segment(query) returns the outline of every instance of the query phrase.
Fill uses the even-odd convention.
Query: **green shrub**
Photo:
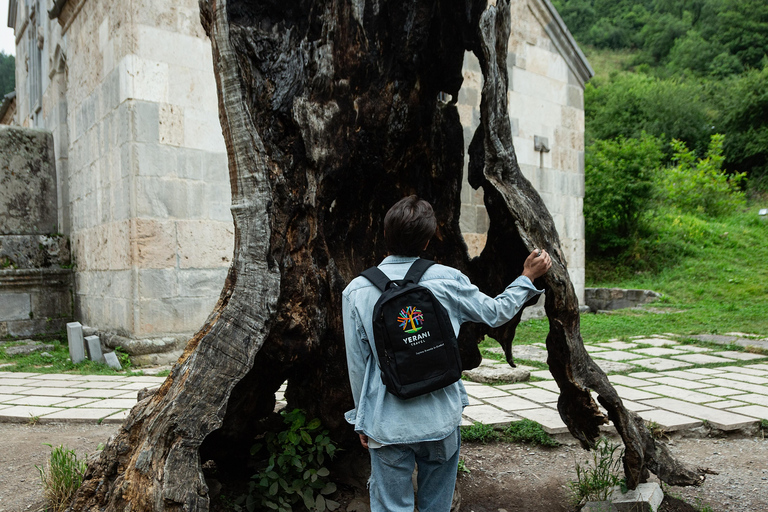
[[[249,484],[249,494],[239,497],[235,504],[238,511],[242,509],[243,504],[249,512],[259,509],[268,509],[284,512],[291,511],[296,504],[303,504],[307,510],[321,512],[338,508],[339,503],[325,497],[336,491],[336,485],[328,480],[330,472],[324,465],[326,457],[332,458],[337,448],[328,436],[328,430],[323,430],[319,418],[308,421],[304,412],[295,408],[292,412],[281,411],[286,428],[279,432],[267,432],[261,442],[254,445],[251,450],[252,456],[265,448],[269,456],[266,467],[253,476]]]
[[[463,442],[480,442],[485,444],[499,439],[499,435],[492,425],[487,425],[479,422],[475,422],[470,426],[461,426],[461,437]]]
[[[702,214],[715,217],[734,212],[746,204],[744,194],[739,188],[746,175],[742,173],[728,176],[722,171],[723,155],[723,135],[718,134],[711,136],[711,141],[705,158],[697,159],[693,151],[689,150],[682,141],[675,140],[671,143],[674,151],[673,161],[677,164],[663,171],[661,178],[662,196],[665,203],[687,213]]]
[[[45,444],[53,449],[46,467],[35,466],[39,472],[45,498],[53,512],[57,512],[65,510],[82,483],[83,477],[88,464],[83,460],[79,460],[74,450],[68,449],[61,445],[55,448],[49,444]]]
[[[640,139],[597,140],[587,148],[586,158],[584,212],[588,253],[617,253],[630,247],[638,237],[643,236],[647,230],[644,221],[652,205],[653,179],[662,160],[661,141],[644,133]]]
[[[556,447],[561,445],[547,433],[539,423],[526,419],[511,423],[504,431],[504,436],[510,441],[514,442],[527,443],[550,447]]]

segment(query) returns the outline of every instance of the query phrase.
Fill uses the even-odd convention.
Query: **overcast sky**
[[[15,42],[13,29],[7,27],[8,13],[8,8],[9,0],[0,0],[0,51],[9,54],[15,55]]]

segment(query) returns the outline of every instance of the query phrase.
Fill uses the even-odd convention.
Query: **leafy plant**
[[[621,468],[621,461],[624,451],[620,445],[614,444],[602,436],[596,443],[591,453],[591,460],[586,461],[584,465],[577,463],[575,467],[576,471],[576,480],[569,483],[574,503],[579,504],[589,501],[607,501],[613,493],[613,487],[621,485],[622,479],[619,475]]]
[[[613,253],[629,248],[636,239],[647,232],[645,220],[653,193],[653,177],[662,160],[661,141],[643,133],[642,139],[597,140],[588,149],[586,162],[584,212],[588,250],[593,253]]]
[[[466,467],[466,463],[464,459],[460,458],[458,464],[457,472],[460,473],[464,473],[468,474],[472,472],[470,470]]]
[[[482,422],[475,422],[470,426],[461,426],[461,437],[463,442],[479,442],[485,444],[499,439],[499,434],[495,430],[493,426],[481,423]]]
[[[662,186],[664,199],[669,204],[687,213],[702,214],[715,217],[732,212],[745,206],[745,198],[740,186],[745,177],[745,173],[739,173],[729,176],[722,172],[724,135],[716,134],[711,137],[711,141],[705,158],[697,159],[694,152],[688,149],[683,142],[676,140],[672,142],[674,153],[673,160],[677,164],[662,173]]]
[[[330,472],[324,465],[326,458],[332,458],[337,448],[328,436],[328,430],[323,430],[319,418],[308,421],[304,412],[298,409],[289,412],[281,411],[286,428],[279,432],[267,432],[259,443],[255,444],[251,450],[252,456],[264,449],[270,455],[265,467],[251,478],[248,494],[236,499],[237,510],[242,510],[243,504],[249,512],[259,509],[268,509],[284,512],[292,511],[295,504],[303,504],[307,510],[321,512],[338,508],[340,504],[326,497],[336,491],[336,485],[328,480]]]
[[[82,482],[87,466],[85,460],[79,460],[74,450],[66,448],[62,445],[54,448],[51,444],[45,444],[53,449],[46,467],[34,466],[39,470],[44,496],[53,512],[63,511],[69,504]]]
[[[525,419],[511,423],[504,431],[504,436],[509,440],[513,442],[518,442],[551,447],[556,447],[561,445],[547,433],[539,423],[528,419]]]
[[[647,421],[646,426],[654,439],[661,440],[665,438],[670,439],[666,429],[661,425],[656,422],[652,421]]]

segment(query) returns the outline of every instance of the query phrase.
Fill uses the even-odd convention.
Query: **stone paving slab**
[[[679,345],[675,346],[680,350],[685,351],[691,353],[698,353],[711,352],[713,349],[703,347],[699,347],[694,345]]]
[[[525,389],[514,389],[510,391],[514,395],[540,403],[557,402],[559,398],[559,393],[554,392],[539,388],[529,388]]]
[[[661,356],[685,354],[685,351],[672,348],[660,347],[651,347],[653,348],[637,349],[633,350],[634,353],[636,353],[656,357]]]
[[[699,404],[719,400],[715,396],[690,390],[664,385],[657,385],[643,388],[644,391],[655,393],[662,396],[680,399],[685,401]]]
[[[622,350],[633,349],[637,347],[639,343],[629,343],[618,341],[613,342],[603,343],[595,345],[599,347],[605,349]]]
[[[702,381],[706,383],[721,387],[759,394],[766,393],[766,387],[761,385],[746,383],[729,379],[716,377]]]
[[[664,338],[637,338],[633,340],[636,344],[649,345],[657,347],[666,346],[678,346],[678,342]]]
[[[70,409],[64,409],[60,411],[45,415],[40,419],[51,420],[66,420],[70,422],[102,422],[107,418],[119,412],[119,409],[98,409],[72,408]]]
[[[69,400],[65,397],[37,396],[25,396],[23,397],[18,397],[12,400],[5,401],[4,404],[9,405],[36,406],[53,406]]]
[[[648,369],[660,371],[693,366],[693,364],[691,363],[669,359],[659,358],[649,358],[645,359],[642,359],[632,362],[641,367]],[[684,356],[674,356],[677,357],[686,357]]]
[[[664,410],[652,408],[651,410],[642,411],[638,413],[644,420],[654,422],[658,424],[668,431],[671,432],[690,429],[702,425],[702,421],[698,419],[690,417]]]
[[[751,375],[733,372],[729,372],[718,376],[719,377],[727,379],[736,381],[749,383],[754,384],[764,385],[768,384],[768,379],[762,377],[758,377]]]
[[[56,397],[67,396],[74,393],[79,391],[75,388],[42,387],[24,387],[24,389],[18,392],[18,394],[25,395],[31,395],[52,396]]]
[[[622,375],[610,375],[608,378],[611,383],[615,384],[619,384],[630,387],[639,387],[653,385],[645,380],[644,380]]]
[[[759,419],[768,419],[768,407],[757,405],[747,405],[745,406],[740,406],[736,407],[728,408],[728,411],[738,414],[749,416]]]
[[[642,359],[644,356],[640,354],[636,354],[625,351],[619,350],[615,350],[611,351],[603,352],[596,353],[593,357],[593,359],[605,359],[618,362],[625,361],[629,361],[637,359]]]
[[[66,411],[71,409],[65,409],[53,407],[33,406],[10,406],[0,410],[0,414],[4,421],[17,422],[28,422],[37,417],[61,411]]]
[[[725,400],[714,402],[707,403],[707,406],[719,409],[731,409],[735,407],[749,405],[745,402],[734,399],[728,399],[730,400]],[[731,411],[734,412],[739,412],[737,411]]]
[[[670,358],[690,363],[699,364],[726,363],[733,360],[731,359],[713,356],[706,354],[688,354],[686,355],[675,355]]]
[[[463,416],[472,421],[495,425],[499,426],[506,425],[518,419],[518,417],[513,416],[506,412],[489,405],[477,405],[475,406],[466,406],[463,412]]]
[[[519,416],[539,423],[548,434],[556,434],[567,433],[568,429],[560,417],[558,412],[554,409],[548,408],[538,408],[536,409],[529,409],[520,411]]]
[[[713,352],[712,355],[724,357],[732,359],[745,361],[749,360],[764,359],[768,357],[768,356],[746,352],[723,351],[721,352]]]
[[[647,399],[654,398],[658,398],[660,395],[652,393],[646,391],[644,387],[642,390],[628,387],[620,385],[614,385],[614,388],[622,399],[637,400]]]
[[[683,401],[671,398],[660,398],[641,401],[642,403],[695,418],[706,420],[717,428],[728,431],[747,427],[755,424],[755,420],[749,417]]]
[[[713,387],[713,386],[699,382],[696,380],[691,380],[679,378],[672,376],[665,376],[653,380],[660,384],[662,384],[690,390],[706,388]]]
[[[515,396],[509,395],[510,396],[487,398],[484,401],[500,409],[508,411],[514,411],[514,413],[518,413],[523,410],[541,407],[540,404]]]
[[[764,376],[768,375],[768,372],[753,368],[747,367],[729,366],[721,367],[720,369],[727,372],[732,372],[739,373],[756,376]]]
[[[715,368],[692,368],[683,371],[709,376],[721,374],[726,371]]]
[[[628,363],[597,359],[594,359],[594,361],[604,372],[608,373],[619,372],[623,372],[630,371],[637,368],[635,365]]]
[[[712,388],[707,388],[702,391],[708,394],[720,397],[730,397],[736,395],[740,395],[744,394],[744,390],[738,390],[720,387],[710,387]]]

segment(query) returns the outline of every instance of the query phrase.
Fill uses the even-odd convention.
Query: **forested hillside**
[[[743,212],[748,205],[758,206],[768,199],[768,1],[758,0],[552,0],[554,4],[597,72],[585,89],[586,155],[584,212],[586,222],[588,273],[599,279],[599,267],[629,271],[658,271],[661,264],[667,267],[684,255],[686,239],[692,238],[686,229]]]
[[[713,134],[723,134],[724,169],[729,172],[745,172],[748,178],[746,186],[750,191],[768,191],[768,93],[765,86],[768,81],[768,1],[758,0],[553,0],[555,5],[574,36],[594,63],[613,62],[615,67],[608,73],[596,64],[598,75],[586,89],[587,142],[623,137],[638,138],[643,132],[663,140],[666,157],[671,155],[671,139],[679,139],[703,157]],[[616,58],[605,58],[612,53]]]
[[[11,55],[7,55],[3,52],[0,52],[0,99],[6,94],[13,91],[15,88],[15,57]]]

